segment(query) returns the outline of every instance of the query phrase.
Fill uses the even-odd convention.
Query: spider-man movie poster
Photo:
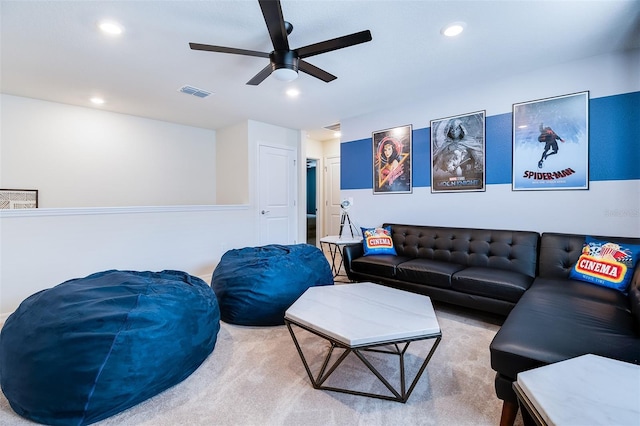
[[[373,151],[373,177],[374,181],[373,190],[374,194],[387,193],[412,193],[412,175],[411,160],[412,138],[412,125],[407,125],[372,133]]]
[[[512,190],[541,190],[588,189],[589,180],[588,173],[589,131],[588,116],[589,91],[517,104],[513,104],[513,163]]]
[[[472,113],[431,121],[431,153],[432,172],[431,193],[481,191],[485,191],[485,111],[480,111]]]

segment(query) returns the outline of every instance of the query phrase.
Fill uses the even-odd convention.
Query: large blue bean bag
[[[191,374],[213,350],[220,326],[217,300],[211,288],[202,280],[179,271],[137,272],[111,270],[68,281],[30,296],[8,318],[0,334],[0,383],[5,396],[16,413],[37,422],[54,425],[81,425],[93,423],[133,406],[180,382]]]
[[[270,326],[284,324],[284,313],[308,287],[333,284],[333,276],[328,262],[324,254],[317,247],[306,244],[296,245],[270,245],[259,247],[250,247],[227,251],[222,257],[213,274],[211,284],[219,302],[222,320],[231,324],[255,326]]]

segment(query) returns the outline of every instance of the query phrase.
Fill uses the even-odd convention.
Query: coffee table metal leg
[[[369,347],[355,348],[346,347],[327,336],[322,335],[310,329],[299,324],[295,325],[317,336],[329,341],[331,345],[316,378],[313,374],[293,329],[291,321],[285,320],[287,326],[309,378],[314,388],[319,389],[400,402],[406,402],[414,389],[441,340],[441,335],[430,337],[436,339],[407,390],[406,385],[405,366],[404,357],[411,342],[424,339],[418,339],[395,343],[388,343],[384,345],[377,344]],[[394,396],[357,391],[349,389],[339,388],[323,385],[324,383],[352,351]],[[395,389],[371,363],[362,352],[374,352],[399,356],[400,372],[400,390]],[[328,367],[335,348],[345,349],[343,353]],[[383,350],[379,348],[393,346],[396,350]],[[399,348],[399,343],[404,343],[403,347]]]
[[[325,242],[321,242],[321,246],[324,248],[325,244],[326,245],[329,251],[330,256],[331,260],[331,269],[334,276],[334,278],[338,276],[339,270],[336,266],[336,256],[337,254],[336,245],[331,243]]]

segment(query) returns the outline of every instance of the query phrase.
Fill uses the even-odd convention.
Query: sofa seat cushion
[[[530,286],[534,278],[517,272],[481,267],[469,267],[455,273],[452,278],[451,285],[453,289],[466,293],[489,297],[516,303]]]
[[[451,276],[465,267],[458,264],[435,260],[417,258],[398,265],[396,272],[396,279],[409,282],[416,283],[427,284],[431,286],[443,288],[451,288]]]
[[[567,298],[578,297],[582,299],[614,305],[626,310],[630,310],[628,297],[618,291],[613,291],[609,288],[577,280],[566,279],[540,278],[535,279],[536,292],[546,291],[550,291],[558,297]]]
[[[402,256],[386,255],[369,255],[352,260],[351,267],[352,271],[359,273],[370,275],[374,275],[387,278],[395,278],[396,270],[397,265],[410,259]]]
[[[560,361],[589,353],[633,363],[640,363],[640,337],[636,334],[628,302],[618,291],[582,282],[562,279],[547,279],[537,278],[511,312],[494,338],[490,346],[492,368],[502,375],[514,379],[518,373],[540,366]]]

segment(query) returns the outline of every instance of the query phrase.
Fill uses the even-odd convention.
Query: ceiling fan
[[[272,73],[279,79],[285,81],[294,80],[298,75],[298,71],[302,71],[310,75],[326,82],[334,81],[337,77],[307,62],[303,59],[320,54],[367,42],[372,40],[371,33],[367,30],[336,38],[317,43],[291,50],[289,46],[288,37],[293,28],[292,24],[284,20],[279,0],[259,0],[260,5],[274,49],[271,53],[195,43],[189,43],[191,50],[197,50],[236,54],[259,57],[269,58],[270,63],[245,84],[252,85],[258,85]]]

